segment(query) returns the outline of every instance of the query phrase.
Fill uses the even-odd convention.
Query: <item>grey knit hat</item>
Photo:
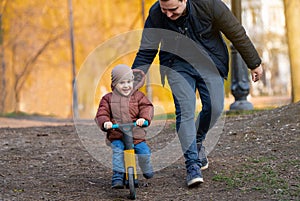
[[[112,87],[115,87],[120,81],[130,79],[134,79],[134,77],[132,69],[128,66],[124,64],[120,64],[116,66],[112,69],[111,75],[111,79],[112,83],[111,82]]]

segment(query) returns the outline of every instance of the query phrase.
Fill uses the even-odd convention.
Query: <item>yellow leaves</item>
[[[25,0],[16,0],[12,1],[8,1],[4,13],[5,17],[3,18],[5,55],[8,75],[7,79],[11,81],[11,85],[19,86],[20,92],[9,91],[7,102],[15,103],[15,93],[21,93],[21,100],[16,101],[27,107],[22,107],[27,111],[39,113],[51,113],[60,116],[66,116],[66,108],[71,109],[72,100],[71,97],[72,92],[71,73],[71,57],[69,27],[69,13],[67,1],[51,1],[43,0],[39,1]],[[75,60],[78,73],[85,60],[92,51],[98,46],[118,35],[136,29],[141,29],[143,26],[142,17],[142,0],[130,0],[126,1],[118,0],[88,0],[84,1],[78,0],[73,0],[74,31],[75,49]],[[124,63],[131,65],[135,54],[130,48],[123,43],[110,47],[106,47],[102,54],[93,59],[94,71],[98,71],[97,66],[106,66],[109,68],[117,63]],[[97,94],[100,91],[110,90],[110,75],[104,75],[109,80],[98,81],[101,89],[97,89]],[[95,72],[88,72],[86,83],[83,90],[87,92],[94,79]],[[105,58],[113,58],[121,48],[124,53],[127,47],[129,52],[127,55],[121,55],[113,61],[101,61]],[[156,0],[145,0],[145,18],[148,14],[148,9]],[[136,46],[139,41],[139,36],[128,39],[128,43]],[[83,101],[84,107],[93,107],[94,103]],[[12,69],[19,74],[24,73],[19,80],[14,73]],[[35,104],[42,96],[44,104]],[[86,96],[84,91],[80,96]],[[79,97],[81,101],[86,97]]]

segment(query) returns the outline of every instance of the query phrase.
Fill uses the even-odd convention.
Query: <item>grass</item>
[[[0,117],[14,118],[23,117],[34,117],[32,116],[37,117],[56,117],[53,115],[44,115],[36,113],[28,114],[30,113],[20,112],[12,112],[10,113],[0,113]]]
[[[12,113],[8,113],[0,114],[1,117],[7,117],[11,118],[18,117],[23,116],[21,117],[27,116],[31,116],[29,114],[22,112],[10,112]]]
[[[235,169],[231,169],[229,172],[225,171],[220,172],[213,176],[212,180],[215,181],[225,183],[228,189],[238,189],[242,191],[253,191],[267,193],[275,196],[281,199],[289,197],[300,197],[300,185],[294,185],[292,188],[289,184],[289,181],[284,179],[281,174],[282,167],[292,165],[299,164],[299,160],[297,161],[292,160],[290,161],[285,161],[289,164],[283,164],[277,163],[277,159],[273,157],[260,157],[258,158],[251,158],[245,162],[240,164],[239,167],[235,167]]]
[[[163,114],[155,115],[153,120],[167,120],[165,119],[169,120],[172,119],[170,120],[175,120],[175,113],[166,113],[168,114]]]

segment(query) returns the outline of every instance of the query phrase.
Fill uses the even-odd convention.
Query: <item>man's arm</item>
[[[149,16],[146,21],[145,24],[140,45],[139,50],[132,65],[133,69],[137,68],[143,70],[146,74],[155,57],[158,51],[159,46],[160,42],[160,38],[159,29],[155,29],[151,20],[151,17]]]
[[[249,37],[248,37],[244,28],[233,14],[229,9],[222,1],[218,0],[213,0],[213,12],[214,20],[216,24],[221,31],[232,43],[237,50],[241,55],[247,65],[249,69],[253,70],[259,67],[261,63],[261,60],[254,46]]]

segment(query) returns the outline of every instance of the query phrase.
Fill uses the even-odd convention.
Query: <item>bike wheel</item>
[[[134,169],[133,167],[129,167],[128,170],[128,179],[130,194],[129,198],[133,200],[137,199],[136,198],[136,191],[134,181]]]

